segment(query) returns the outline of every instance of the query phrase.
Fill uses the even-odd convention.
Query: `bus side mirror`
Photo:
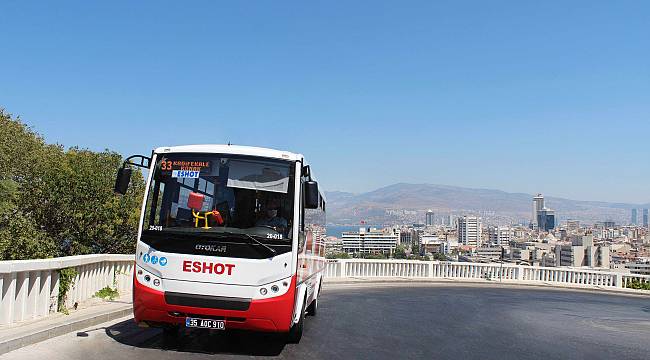
[[[304,202],[305,208],[310,209],[315,209],[319,207],[319,198],[318,183],[315,181],[306,181],[304,184]]]
[[[121,167],[118,171],[115,184],[114,191],[115,193],[123,195],[126,194],[130,180],[132,171],[130,168]]]

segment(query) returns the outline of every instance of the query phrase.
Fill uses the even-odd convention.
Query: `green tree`
[[[140,203],[144,189],[142,174],[134,170],[130,189],[126,196],[115,196],[112,191],[115,174],[122,162],[122,156],[112,151],[95,152],[76,148],[64,150],[62,146],[45,144],[43,138],[19,120],[0,109],[0,259],[23,259],[94,253],[134,252]]]
[[[359,254],[359,258],[368,259],[387,259],[387,258],[386,254],[382,253],[365,253],[363,254]]]
[[[448,260],[445,254],[439,253],[433,253],[433,259],[435,260],[446,261]]]
[[[349,254],[347,253],[342,252],[339,252],[335,253],[330,253],[326,255],[326,258],[331,259],[349,259],[351,258]]]
[[[417,242],[413,242],[411,248],[411,253],[414,255],[419,255],[420,253],[420,247],[418,243]]]
[[[31,220],[21,212],[17,211],[15,213],[5,217],[0,222],[0,253],[2,256],[2,260],[14,260],[23,259],[46,258],[57,255],[56,242],[46,232],[36,228]]]
[[[42,138],[21,123],[19,119],[14,119],[2,109],[0,109],[0,258],[5,260],[50,257],[56,254],[56,245],[54,239],[34,223],[29,212],[23,207],[24,195],[30,193],[30,187],[26,185],[30,179],[34,183],[40,182],[44,168],[44,160],[48,148]]]
[[[405,259],[407,258],[406,249],[403,245],[398,245],[395,249],[393,256],[396,259]]]
[[[137,171],[133,172],[132,183],[126,196],[115,196],[113,192],[114,176],[122,161],[120,154],[108,151],[95,152],[73,148],[63,154],[49,169],[44,186],[51,191],[44,192],[39,199],[32,199],[31,207],[34,211],[36,221],[54,237],[63,241],[61,250],[64,255],[99,253],[132,252],[134,249],[139,207],[144,187],[141,173]],[[40,205],[41,200],[45,200],[45,205]],[[52,214],[61,214],[64,216],[52,216]]]

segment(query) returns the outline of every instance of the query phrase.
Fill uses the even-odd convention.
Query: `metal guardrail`
[[[103,254],[101,255],[85,255],[46,259],[32,260],[0,261],[0,324],[4,325],[46,316],[57,311],[60,279],[59,270],[66,268],[74,268],[77,273],[70,288],[67,293],[65,308],[71,308],[77,302],[91,298],[97,291],[107,286],[114,288],[121,292],[130,291],[132,286],[134,255]]]
[[[542,267],[495,263],[442,262],[438,261],[350,259],[327,260],[326,276],[330,278],[338,278],[361,277],[365,278],[382,277],[386,278],[395,277],[411,278],[470,279],[482,279],[550,283],[557,286],[568,285],[587,285],[614,288],[624,288],[631,282],[636,280],[642,283],[650,283],[650,276],[609,272],[587,269]]]

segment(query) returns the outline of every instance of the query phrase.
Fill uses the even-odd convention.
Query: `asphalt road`
[[[296,359],[394,359],[411,358],[446,359],[650,359],[650,297],[635,297],[584,292],[517,287],[470,286],[457,284],[361,285],[326,285],[323,290],[318,317],[308,317],[302,343],[285,345],[280,338],[263,334],[194,331],[184,331],[177,343],[164,342],[159,329],[138,329],[130,318],[125,318],[76,333],[66,335],[5,354],[0,359],[44,359],[123,360],[206,359],[263,356]]]

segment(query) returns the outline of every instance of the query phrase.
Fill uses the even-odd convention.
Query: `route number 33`
[[[161,170],[166,171],[171,171],[172,169],[172,161],[168,160],[162,160],[161,163]]]

